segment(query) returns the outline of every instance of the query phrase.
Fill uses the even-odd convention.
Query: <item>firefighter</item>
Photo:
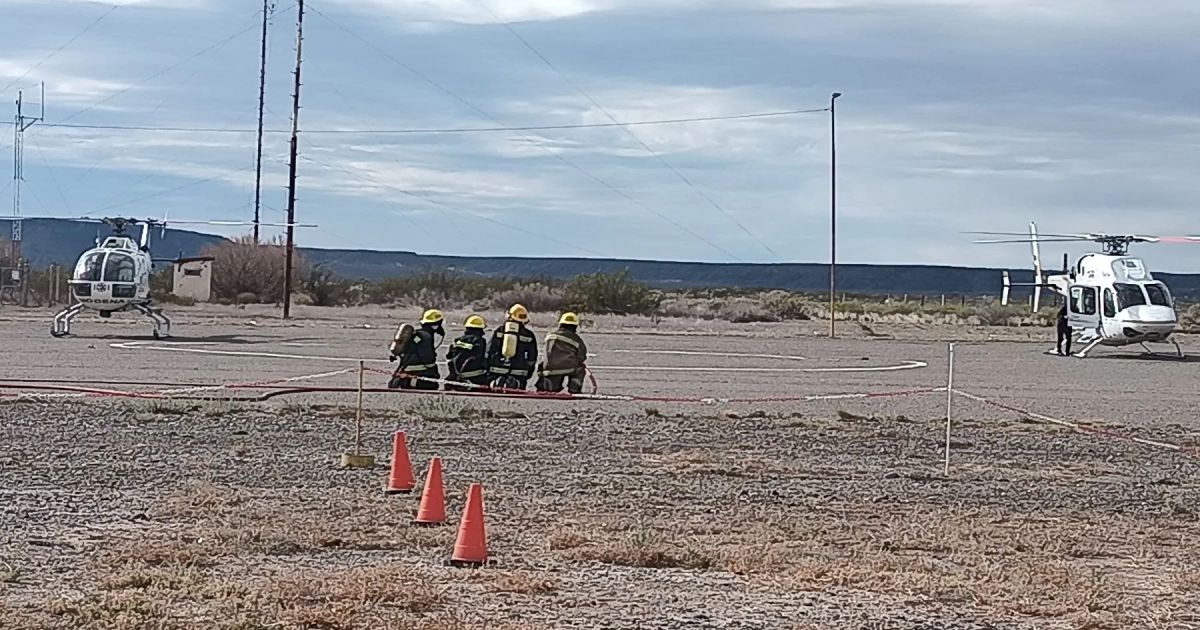
[[[1056,350],[1059,355],[1063,356],[1067,356],[1071,354],[1072,331],[1069,324],[1067,306],[1064,304],[1057,313],[1057,337]]]
[[[398,358],[399,364],[388,385],[392,389],[437,390],[440,373],[437,363],[435,336],[444,337],[443,315],[437,308],[425,311],[420,321],[420,327],[413,331],[410,338],[401,340],[396,345],[393,357]]]
[[[452,383],[469,383],[473,385],[486,386],[489,381],[487,350],[487,341],[485,337],[486,322],[478,315],[472,315],[464,322],[464,334],[455,340],[447,352],[448,369],[449,369],[448,381],[445,386],[445,390],[467,391],[475,389]]]
[[[525,390],[533,373],[538,357],[537,339],[527,326],[529,320],[528,311],[523,305],[515,304],[509,309],[507,321],[495,330],[488,348],[488,360],[491,385],[499,388]]]
[[[574,312],[566,312],[560,317],[558,330],[546,334],[546,347],[544,365],[539,365],[539,378],[536,385],[538,391],[551,392],[561,392],[565,379],[568,392],[572,394],[578,394],[582,392],[586,370],[587,346],[578,333],[579,319]]]

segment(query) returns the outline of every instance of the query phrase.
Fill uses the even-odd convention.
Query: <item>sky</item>
[[[1032,219],[1042,231],[1200,235],[1200,38],[1200,4],[1194,0],[700,0],[305,0],[296,220],[320,227],[296,229],[300,246],[406,250],[429,254],[605,257],[722,262],[829,262],[831,199],[831,92],[843,93],[836,106],[837,259],[839,263],[905,263],[1028,268],[1027,244],[977,245],[967,230],[1024,232]],[[0,0],[0,120],[11,120],[18,89],[35,115],[45,83],[45,118],[26,131],[21,211],[24,216],[123,216],[236,221],[253,219],[262,5],[254,0]],[[271,0],[262,180],[263,222],[285,221],[297,9],[295,0]],[[1200,245],[1135,245],[1154,270],[1200,273]],[[13,125],[0,123],[0,214],[10,214]],[[396,131],[607,124],[604,128],[385,134]],[[794,111],[818,111],[754,118],[624,126],[610,124]],[[1087,250],[1053,242],[1042,249],[1049,261]],[[233,237],[248,227],[204,228]]]

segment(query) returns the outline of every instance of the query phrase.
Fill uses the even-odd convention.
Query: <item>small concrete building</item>
[[[177,259],[174,263],[174,270],[172,292],[175,296],[183,298],[190,298],[198,302],[207,302],[211,300],[212,274],[214,257],[192,257]]]

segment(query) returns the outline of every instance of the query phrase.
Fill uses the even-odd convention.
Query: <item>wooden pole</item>
[[[297,149],[298,121],[300,105],[301,68],[303,31],[304,0],[298,0],[296,59],[294,78],[293,106],[290,145],[289,176],[287,214],[285,271],[283,305],[283,319],[290,318],[290,310],[292,287],[294,241],[295,206],[296,194],[295,195]]]

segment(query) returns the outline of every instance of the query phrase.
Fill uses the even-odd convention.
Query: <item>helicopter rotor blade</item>
[[[973,241],[974,243],[981,244],[1014,243],[1032,243],[1037,242],[1041,243],[1048,242],[1087,242],[1094,239],[1067,237],[1052,237],[1044,238],[1040,237],[1035,240],[1027,237],[1020,239],[986,239]]]
[[[170,224],[191,225],[224,225],[228,226],[247,225],[254,225],[254,222],[236,221],[200,221],[178,220],[172,220]],[[286,227],[290,226],[295,227],[319,227],[318,224],[286,223],[275,223],[259,222],[259,226]]]

